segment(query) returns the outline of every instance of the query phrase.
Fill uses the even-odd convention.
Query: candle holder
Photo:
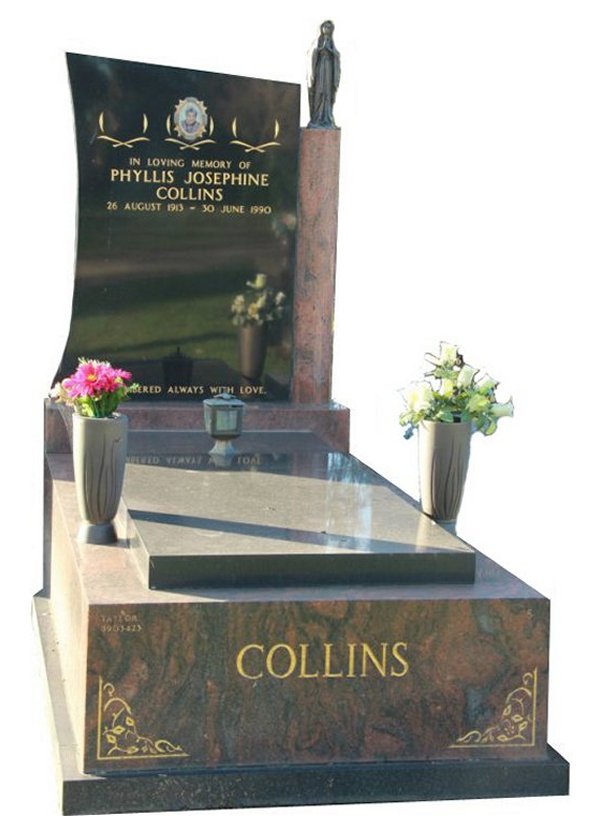
[[[207,431],[216,442],[210,452],[211,455],[229,456],[236,453],[232,441],[242,433],[242,427],[244,403],[231,394],[223,393],[204,401],[204,418]]]

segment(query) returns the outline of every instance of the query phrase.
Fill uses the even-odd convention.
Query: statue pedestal
[[[421,515],[408,498],[347,454],[330,450],[310,432],[243,435],[238,454],[225,470],[207,455],[211,439],[201,432],[174,432],[166,438],[164,432],[133,432],[119,525],[122,544],[110,547],[77,544],[75,536],[78,521],[69,454],[48,454],[49,586],[36,601],[62,768],[62,797],[64,813],[103,813],[148,810],[499,796],[565,794],[568,789],[568,764],[546,744],[549,600]],[[178,585],[153,589],[153,563],[172,565]],[[219,553],[231,569],[214,575]],[[371,555],[379,564],[371,575],[363,570]],[[287,558],[293,580],[283,580]],[[200,562],[209,556],[209,580]],[[278,566],[269,580],[265,564]],[[170,570],[155,568],[164,579]]]

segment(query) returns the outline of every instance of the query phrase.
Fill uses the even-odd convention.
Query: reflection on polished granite
[[[75,558],[80,584],[84,587],[90,605],[120,605],[125,596],[130,604],[140,605],[169,603],[185,605],[194,602],[209,603],[287,601],[322,601],[363,599],[368,601],[461,600],[498,600],[508,598],[515,600],[543,599],[539,593],[480,552],[475,552],[475,582],[449,582],[443,579],[414,584],[386,579],[362,585],[342,577],[334,584],[320,583],[268,585],[204,586],[200,583],[179,588],[151,589],[141,575],[138,560],[132,546],[138,525],[130,519],[123,503],[116,521],[119,533],[119,545],[108,547],[75,545],[78,526],[80,521],[73,479],[71,454],[51,453],[46,455],[48,477],[52,484],[49,512],[57,514],[55,523],[63,526]],[[464,543],[450,535],[452,543]],[[46,587],[49,592],[51,582],[48,575]]]
[[[397,581],[473,581],[475,551],[424,515],[397,489],[351,455],[326,450],[312,434],[244,435],[238,442],[239,452],[228,459],[208,454],[206,435],[190,434],[169,437],[160,431],[161,437],[137,436],[133,433],[123,495],[133,526],[132,543],[143,573],[150,587],[290,584]]]
[[[291,446],[295,451],[324,452],[331,448],[311,431],[278,431],[268,430],[245,432],[234,443],[235,452],[229,459],[210,458],[209,454],[215,440],[203,430],[130,430],[128,440],[128,461],[133,464],[181,468],[212,467],[234,468],[248,466],[250,459],[257,459],[257,455],[264,457],[273,457],[289,452]],[[200,412],[198,422],[202,422],[203,418]]]

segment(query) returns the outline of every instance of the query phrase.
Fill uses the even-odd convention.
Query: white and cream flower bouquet
[[[496,392],[499,382],[465,362],[456,345],[441,342],[439,355],[425,354],[426,359],[434,368],[427,372],[423,381],[416,382],[401,391],[407,407],[400,416],[400,424],[406,427],[405,438],[411,437],[416,427],[425,420],[444,423],[471,422],[474,430],[489,436],[496,431],[498,420],[503,416],[512,416],[514,411],[512,398],[502,404],[496,400]]]

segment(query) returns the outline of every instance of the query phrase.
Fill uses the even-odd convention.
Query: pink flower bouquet
[[[117,409],[119,405],[131,392],[135,392],[139,387],[136,383],[128,384],[133,376],[129,371],[113,367],[108,362],[81,358],[75,372],[60,383],[57,383],[50,395],[55,400],[74,408],[77,413],[85,417],[104,418],[111,416]]]

